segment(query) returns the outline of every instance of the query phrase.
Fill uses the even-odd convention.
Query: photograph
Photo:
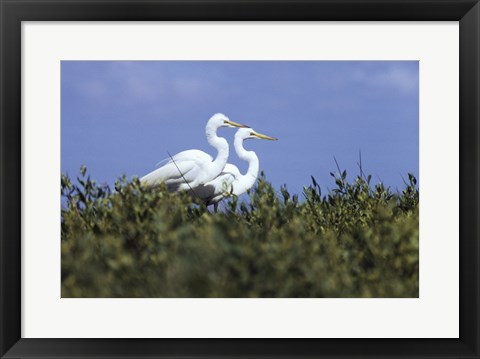
[[[0,305],[0,358],[258,358],[476,358],[480,359],[480,261],[479,257],[480,159],[480,0],[378,1],[347,0],[191,1],[24,1],[0,0],[3,25],[0,31],[1,73],[0,108],[1,172]]]
[[[278,61],[260,60],[225,61],[185,60],[134,61],[116,60],[61,60],[61,88],[61,298],[419,298],[419,61],[372,61]]]

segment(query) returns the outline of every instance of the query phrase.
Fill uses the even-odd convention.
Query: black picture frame
[[[123,0],[119,1],[99,0],[0,0],[1,23],[0,122],[1,149],[0,154],[0,322],[0,354],[1,358],[73,357],[100,358],[113,357],[206,358],[210,357],[243,358],[292,357],[383,357],[480,358],[479,306],[480,300],[479,212],[480,134],[479,130],[480,72],[480,6],[477,0],[249,0]],[[323,21],[459,21],[460,33],[460,292],[460,337],[456,339],[21,339],[21,109],[21,21],[93,21],[167,21],[171,20],[276,21]],[[438,313],[440,323],[442,313]]]

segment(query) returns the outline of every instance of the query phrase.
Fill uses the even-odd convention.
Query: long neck
[[[251,188],[254,184],[258,176],[259,168],[259,160],[257,156],[254,151],[247,151],[243,146],[243,139],[235,136],[234,146],[237,154],[240,159],[247,161],[249,165],[246,174],[241,176],[238,180],[238,184],[234,188],[234,192],[242,193]]]
[[[217,155],[215,159],[209,168],[211,170],[210,174],[212,180],[221,173],[225,166],[227,162],[229,154],[229,148],[228,143],[225,138],[217,136],[217,129],[219,128],[210,124],[207,124],[206,129],[206,135],[208,143],[212,146],[217,150]]]

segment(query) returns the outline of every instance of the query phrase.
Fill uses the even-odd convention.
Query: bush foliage
[[[262,174],[249,195],[249,200],[244,202],[229,197],[224,210],[214,214],[202,205],[194,204],[187,193],[170,193],[162,187],[152,189],[142,187],[137,179],[128,182],[124,176],[117,182],[113,190],[92,180],[83,167],[75,183],[64,174],[61,181],[62,205],[61,217],[62,297],[418,297],[419,245],[418,191],[415,177],[411,175],[402,192],[395,193],[381,184],[371,185],[371,176],[359,176],[349,183],[345,171],[334,174],[335,188],[324,195],[314,177],[301,196],[291,195],[284,186],[277,192]]]

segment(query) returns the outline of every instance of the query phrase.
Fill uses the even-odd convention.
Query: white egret
[[[258,176],[259,168],[259,159],[254,151],[247,151],[243,146],[244,140],[251,139],[256,139],[276,140],[278,139],[255,132],[252,128],[241,128],[235,133],[234,147],[239,158],[248,162],[248,169],[245,175],[242,175],[237,167],[233,164],[227,163],[224,169],[220,175],[214,179],[195,189],[195,195],[201,199],[207,206],[213,204],[216,212],[218,204],[221,200],[233,194],[237,196],[245,192],[253,186]]]
[[[187,190],[193,189],[217,177],[223,170],[227,162],[229,154],[229,148],[228,143],[225,138],[217,136],[217,130],[221,127],[236,127],[245,128],[246,126],[229,120],[228,116],[218,113],[210,118],[206,126],[206,137],[209,144],[218,150],[215,160],[208,154],[199,150],[189,150],[183,151],[171,157],[166,164],[146,175],[140,179],[141,183],[150,186],[154,186],[164,182],[170,191]]]

